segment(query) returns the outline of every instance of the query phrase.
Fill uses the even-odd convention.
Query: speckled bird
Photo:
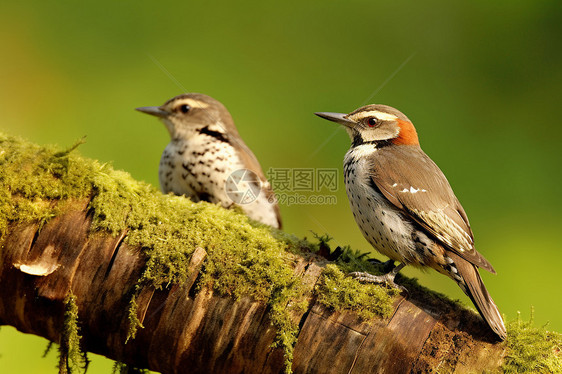
[[[170,135],[171,140],[164,150],[159,164],[159,181],[163,192],[186,196],[195,201],[207,201],[227,208],[238,206],[251,218],[276,228],[281,228],[281,218],[279,208],[272,189],[263,172],[257,159],[241,138],[229,112],[223,104],[209,96],[197,93],[189,93],[174,97],[160,106],[141,107],[136,110],[158,117],[163,122]]]
[[[406,265],[432,268],[454,280],[470,298],[493,332],[503,341],[506,336],[506,330],[499,311],[483,283],[478,268],[482,268],[494,274],[494,268],[474,247],[473,234],[466,214],[443,173],[420,147],[416,130],[409,118],[396,109],[385,105],[367,105],[348,114],[323,112],[316,115],[342,125],[350,136],[352,144],[344,159],[344,178],[351,209],[358,225],[365,238],[378,251],[399,264],[386,274],[377,276],[367,273],[359,272],[350,274],[362,281],[390,284],[395,287],[394,277]]]

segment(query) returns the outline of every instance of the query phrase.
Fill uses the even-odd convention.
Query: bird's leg
[[[385,273],[389,273],[390,272],[394,269],[395,269],[395,261],[390,259],[383,263],[383,269]]]
[[[400,270],[406,266],[406,264],[402,263],[383,275],[373,275],[369,273],[365,272],[354,272],[347,274],[360,282],[375,283],[383,283],[388,285],[394,288],[397,288],[403,291],[407,291],[403,286],[397,285],[394,281],[395,276],[397,275]]]
[[[385,273],[387,273],[394,269],[395,265],[394,266],[395,261],[390,259],[385,262],[383,262],[379,260],[374,258],[371,258],[367,260],[370,264],[377,265],[381,265],[384,272]]]

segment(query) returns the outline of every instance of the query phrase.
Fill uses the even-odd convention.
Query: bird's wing
[[[434,162],[417,146],[391,146],[380,148],[371,158],[371,179],[383,195],[394,205],[419,224],[441,243],[468,261],[493,273],[496,273],[492,266],[474,247],[473,235],[465,212],[452,190],[445,176]]]
[[[486,288],[478,271],[477,267],[453,253],[446,253],[452,260],[458,275],[451,278],[457,282],[461,288],[470,298],[484,319],[490,327],[497,335],[501,340],[505,340],[507,335],[505,326],[501,314]]]
[[[238,137],[235,141],[231,141],[230,144],[237,149],[237,153],[244,165],[258,176],[261,182],[261,189],[267,198],[267,200],[271,203],[275,213],[278,224],[278,228],[282,230],[282,223],[280,210],[273,190],[264,173],[256,157],[247,145]]]

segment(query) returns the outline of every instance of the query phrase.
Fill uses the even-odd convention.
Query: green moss
[[[140,284],[136,284],[135,291],[132,296],[129,304],[129,308],[127,314],[127,316],[129,327],[125,343],[126,343],[131,339],[135,339],[137,333],[139,328],[144,328],[141,322],[138,318],[138,305],[136,299],[138,293],[140,289]]]
[[[317,286],[318,298],[319,302],[327,306],[336,310],[350,310],[358,314],[365,319],[370,319],[375,317],[388,318],[392,312],[392,297],[397,291],[393,289],[388,289],[375,284],[362,284],[355,280],[349,277],[334,264],[327,265]]]
[[[306,310],[308,306],[308,300],[298,299],[301,294],[298,287],[292,287],[276,293],[271,302],[270,318],[273,324],[277,329],[276,341],[273,343],[273,347],[280,347],[284,350],[285,364],[285,373],[292,373],[291,369],[293,357],[293,353],[299,331],[297,322],[292,315],[302,315]]]
[[[115,362],[112,369],[112,374],[146,374],[150,373],[150,371],[145,369],[141,369],[134,367],[132,367],[124,363],[119,362]]]
[[[392,289],[376,284],[363,284],[348,276],[348,273],[357,271],[368,272],[376,275],[382,271],[382,267],[367,261],[368,254],[353,250],[349,247],[330,249],[329,242],[333,239],[328,235],[313,234],[318,243],[313,248],[326,257],[332,257],[336,254],[340,254],[334,264],[330,264],[325,267],[315,290],[317,294],[319,302],[332,309],[341,311],[348,310],[356,313],[366,320],[374,317],[385,318],[389,317],[393,309],[392,297],[398,294],[398,290]]]
[[[517,319],[508,323],[506,327],[508,335],[507,340],[508,352],[503,367],[504,373],[562,373],[562,334],[554,332],[547,331],[545,327],[534,327],[532,314],[528,322],[522,321],[519,312]]]
[[[286,244],[287,245],[286,250],[292,253],[297,254],[301,254],[304,252],[315,252],[315,245],[305,239],[299,238],[292,234],[287,233],[278,229],[270,228],[271,233],[275,239]]]
[[[80,338],[78,324],[78,310],[76,303],[75,296],[71,293],[67,295],[64,301],[65,310],[63,324],[63,329],[61,333],[61,341],[59,347],[59,373],[73,373],[84,367],[86,363],[85,357],[80,350]]]
[[[103,168],[95,162],[84,163],[75,161],[75,156],[68,152],[58,152],[52,147],[41,147],[13,138],[0,134],[0,183],[3,187],[0,191],[0,238],[4,233],[9,221],[22,222],[38,222],[43,223],[57,214],[64,203],[56,205],[52,201],[60,201],[67,198],[78,198],[87,196],[89,192],[87,186],[91,184],[89,179],[95,169]]]

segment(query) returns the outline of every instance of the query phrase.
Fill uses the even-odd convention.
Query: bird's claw
[[[401,291],[408,293],[407,289],[404,287],[395,283],[394,278],[391,274],[378,275],[374,275],[366,272],[352,272],[347,275],[361,282],[367,283],[384,284],[390,287],[395,288]]]

